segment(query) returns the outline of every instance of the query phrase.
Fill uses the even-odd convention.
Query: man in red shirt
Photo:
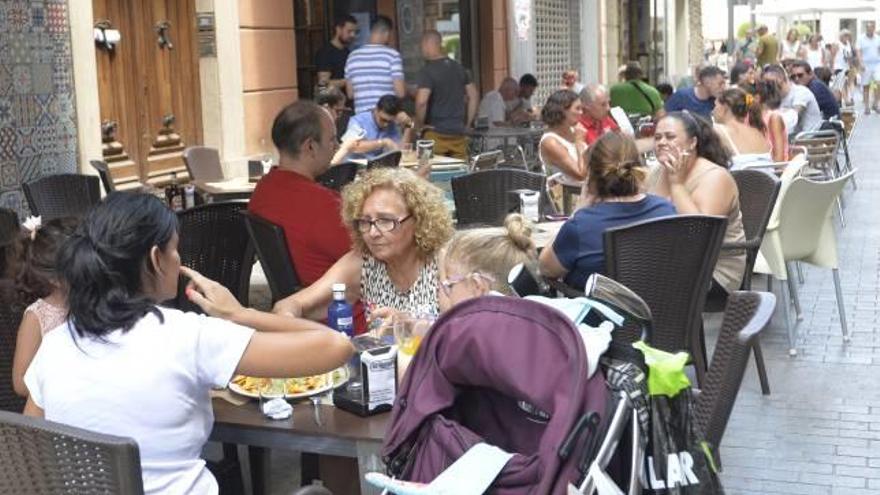
[[[272,140],[279,152],[279,164],[263,177],[257,185],[249,203],[249,211],[283,227],[295,270],[304,285],[310,285],[322,276],[334,263],[351,249],[351,239],[341,217],[341,199],[338,193],[317,183],[315,179],[329,168],[331,159],[337,148],[336,127],[328,112],[312,102],[301,100],[286,107],[275,118],[272,129]]]
[[[580,126],[584,128],[586,135],[586,144],[591,145],[600,137],[607,132],[614,131],[618,131],[619,127],[610,114],[610,97],[608,92],[604,86],[600,84],[589,84],[581,91],[580,96],[583,106],[583,113],[579,121]]]

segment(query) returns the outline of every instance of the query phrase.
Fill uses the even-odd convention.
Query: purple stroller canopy
[[[583,415],[594,412],[605,422],[608,393],[601,371],[587,379],[587,358],[583,342],[571,322],[555,310],[539,303],[508,297],[487,296],[459,304],[436,322],[423,342],[401,384],[392,414],[392,423],[386,435],[383,453],[391,473],[407,480],[429,482],[477,442],[487,442],[515,455],[497,478],[490,491],[497,494],[565,493],[566,484],[581,477],[577,468],[587,441],[577,440],[572,454],[563,460],[559,454],[560,447]]]

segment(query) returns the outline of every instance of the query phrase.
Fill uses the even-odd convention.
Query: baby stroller
[[[562,314],[539,303],[512,298],[489,296],[462,303],[439,319],[423,342],[400,387],[382,452],[389,474],[398,478],[418,482],[430,482],[473,446],[484,442],[514,454],[491,484],[489,494],[548,494],[566,493],[567,485],[584,477],[579,468],[594,457],[610,415],[609,394],[601,370],[587,378],[587,355],[577,330]]]

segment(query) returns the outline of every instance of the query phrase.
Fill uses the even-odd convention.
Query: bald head
[[[427,59],[435,59],[443,56],[442,45],[442,36],[437,30],[426,30],[423,34],[421,40],[421,49],[423,57]]]
[[[500,85],[498,90],[502,97],[505,101],[509,101],[517,98],[519,91],[519,84],[514,78],[508,77],[503,79]]]
[[[584,107],[584,113],[595,120],[601,120],[610,114],[610,99],[607,90],[604,85],[596,83],[590,83],[580,92],[580,98]]]

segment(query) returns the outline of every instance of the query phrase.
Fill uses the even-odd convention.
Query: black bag
[[[651,415],[650,436],[647,448],[642,476],[643,493],[661,495],[720,495],[724,492],[719,480],[710,447],[698,434],[693,413],[693,400],[690,388],[681,391],[673,398],[662,395],[650,396]]]

